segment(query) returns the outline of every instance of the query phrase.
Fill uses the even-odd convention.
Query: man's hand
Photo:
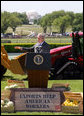
[[[16,49],[20,49],[20,51],[22,47],[18,46],[13,47]]]

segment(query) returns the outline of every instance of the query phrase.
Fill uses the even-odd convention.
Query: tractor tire
[[[2,64],[1,67],[1,73],[0,71],[1,75],[1,79],[6,72],[7,70],[7,68],[5,68]]]
[[[63,80],[63,75],[62,74],[58,75],[57,76],[55,69],[54,71],[49,73],[49,80]]]
[[[56,61],[53,68],[50,68],[54,70],[50,70],[50,75],[49,80],[63,80],[63,78],[64,78],[62,74],[56,75],[58,74],[56,74],[59,69],[67,62],[68,62],[68,57],[63,57],[61,58],[56,60]]]
[[[72,64],[68,66],[61,74],[63,77],[63,79],[71,80],[72,79],[83,79],[83,72],[82,72],[78,69],[76,65]]]

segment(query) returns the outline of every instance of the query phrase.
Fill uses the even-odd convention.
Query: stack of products
[[[63,104],[62,105],[62,112],[69,113],[83,113],[83,93],[73,92],[64,92],[65,100]]]
[[[23,81],[12,80],[8,80],[7,83],[7,87],[6,85],[4,89],[1,93],[1,112],[14,112],[14,104],[11,100],[10,102],[11,91],[11,88],[25,88],[25,85]]]

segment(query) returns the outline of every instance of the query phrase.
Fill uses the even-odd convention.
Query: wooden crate
[[[62,112],[67,113],[76,113],[74,114],[79,113],[80,113],[79,107],[77,106],[63,106],[62,104]]]
[[[70,99],[74,100],[83,101],[83,93],[81,92],[72,92],[68,91],[70,92],[63,92],[66,99]]]
[[[13,80],[7,80],[7,82],[8,86],[16,84],[20,87],[23,88],[25,88],[25,85],[23,81]]]
[[[65,97],[65,101],[67,99],[71,100],[75,100],[79,102],[78,106],[64,106],[64,102],[62,105],[62,112],[69,113],[83,113],[83,93],[75,92],[63,92]]]
[[[13,113],[14,111],[14,106],[10,107],[11,106],[7,107],[1,107],[1,112],[4,113]]]
[[[69,84],[67,82],[66,84],[56,83],[57,84],[53,84],[52,87],[52,88],[61,87],[69,87]]]
[[[7,84],[8,86],[16,84],[20,87],[18,88],[25,88],[25,85],[23,81],[13,80],[7,80]],[[3,99],[3,100],[7,98],[8,99],[10,99],[11,90],[10,89],[8,90],[3,90],[1,93],[1,99]]]
[[[1,100],[8,99],[10,99],[11,91],[12,90],[3,90],[1,93]]]

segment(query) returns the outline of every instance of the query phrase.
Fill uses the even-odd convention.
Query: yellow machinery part
[[[13,59],[11,59],[10,67],[12,72],[15,74],[17,74],[24,75],[26,71],[25,66],[25,59],[26,53],[24,53],[18,56]]]
[[[12,73],[17,74],[24,75],[25,73],[25,57],[26,53],[22,54],[18,56],[13,59],[9,60],[8,57],[8,55],[4,47],[5,46],[1,46],[1,65],[2,65],[6,68],[10,70]]]
[[[10,64],[10,68],[12,72],[12,73],[17,74],[25,75],[23,74],[25,74],[18,60],[19,59],[12,59]]]
[[[10,70],[10,60],[8,59],[8,55],[4,47],[5,46],[1,46],[1,65],[2,65],[6,68]]]

